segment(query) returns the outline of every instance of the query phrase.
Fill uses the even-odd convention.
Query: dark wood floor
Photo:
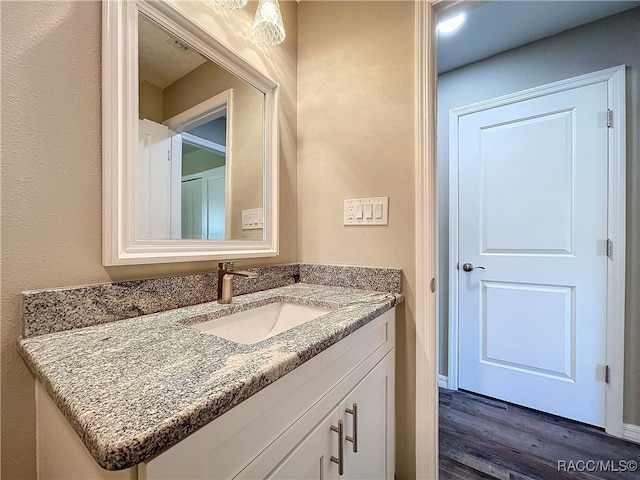
[[[579,479],[591,480],[600,479],[640,479],[640,469],[632,470],[640,461],[640,445],[623,441],[607,435],[601,430],[587,425],[520,407],[504,402],[464,392],[441,389],[439,406],[440,450],[440,480],[470,480],[481,479],[528,480]]]

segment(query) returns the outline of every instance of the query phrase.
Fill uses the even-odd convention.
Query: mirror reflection
[[[203,55],[140,12],[138,26],[139,84],[138,159],[136,170],[136,200],[137,238],[141,240],[194,239],[211,240],[263,240],[264,110],[264,94]]]

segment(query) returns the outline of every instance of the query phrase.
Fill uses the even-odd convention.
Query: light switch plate
[[[263,208],[256,208],[250,209],[242,210],[242,229],[244,230],[259,229],[263,228]]]
[[[388,213],[389,197],[372,197],[370,198],[348,199],[344,200],[344,225],[388,225]]]

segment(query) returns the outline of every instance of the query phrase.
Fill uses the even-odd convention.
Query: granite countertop
[[[108,470],[118,470],[133,466],[163,451],[402,301],[402,294],[299,283],[235,297],[231,306],[211,302],[104,324],[21,339],[18,348],[26,362],[78,434],[99,465]],[[253,345],[238,344],[213,335],[202,333],[189,325],[270,303],[284,301],[333,309],[330,313]]]

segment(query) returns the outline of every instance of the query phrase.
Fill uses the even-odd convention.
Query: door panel
[[[468,272],[460,268],[458,272],[459,294],[460,387],[465,389],[600,426],[604,425],[604,383],[607,255],[607,125],[601,121],[607,109],[607,85],[603,82],[512,103],[459,117],[459,262],[485,267]]]
[[[573,210],[573,124],[571,112],[563,112],[539,116],[534,118],[517,119],[501,125],[483,127],[481,131],[481,154],[482,190],[480,194],[483,209],[481,223],[483,244],[482,253],[559,253],[564,254],[571,253]]]
[[[491,282],[483,282],[482,343],[482,362],[512,369],[531,374],[574,380],[575,343],[574,314],[574,288]],[[544,345],[544,356],[539,349],[539,345]]]

